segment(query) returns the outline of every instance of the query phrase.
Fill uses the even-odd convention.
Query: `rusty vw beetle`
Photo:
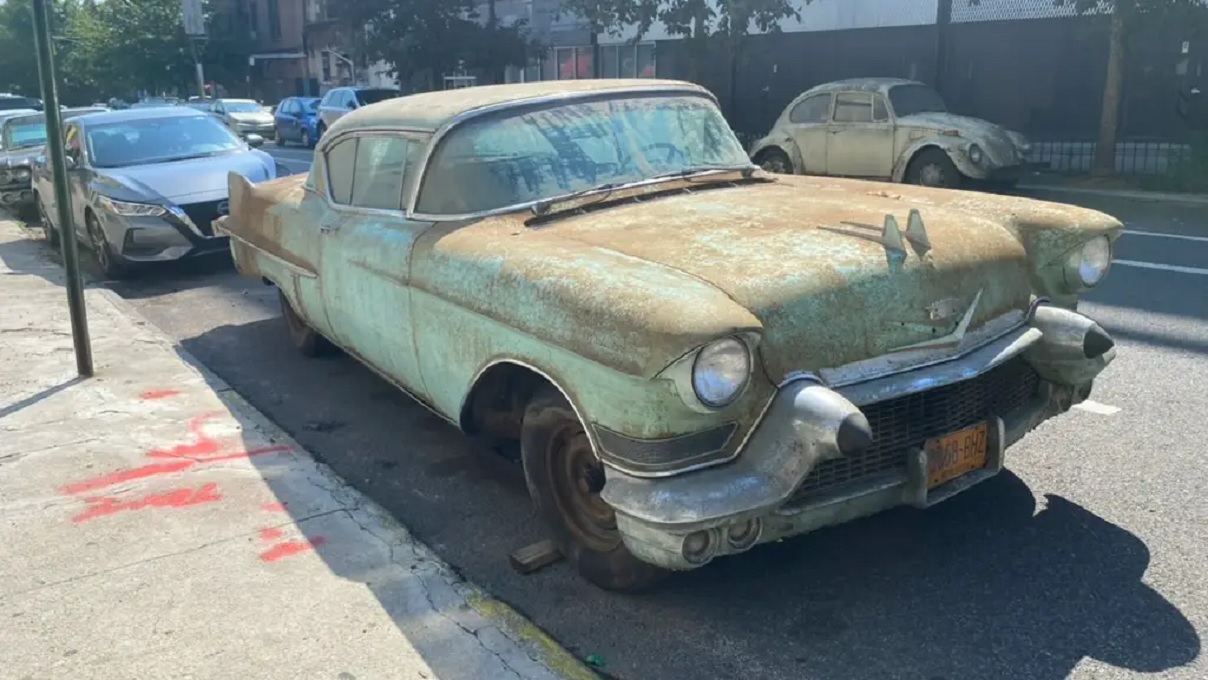
[[[855,181],[770,175],[752,164],[706,89],[676,81],[588,80],[481,87],[415,95],[367,106],[339,120],[321,140],[310,175],[253,184],[231,175],[232,214],[217,224],[228,235],[238,271],[278,287],[293,343],[308,355],[338,346],[466,432],[517,444],[531,496],[563,554],[586,578],[608,589],[646,587],[671,570],[689,570],[767,542],[902,505],[928,507],[999,473],[1011,446],[1036,425],[1086,398],[1097,375],[1115,356],[1111,337],[1074,307],[1080,293],[1103,280],[1121,224],[1099,212],[1023,199]]]

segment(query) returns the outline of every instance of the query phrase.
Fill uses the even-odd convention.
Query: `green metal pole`
[[[47,135],[47,158],[52,168],[57,222],[60,227],[60,242],[67,282],[66,286],[78,376],[85,378],[92,377],[94,370],[79,262],[78,247],[72,215],[60,112],[52,54],[47,4],[46,0],[32,0],[36,47]]]

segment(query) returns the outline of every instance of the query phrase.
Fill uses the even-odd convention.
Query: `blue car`
[[[275,143],[280,147],[289,142],[297,142],[308,148],[313,148],[319,136],[316,131],[316,125],[318,121],[318,107],[320,99],[316,97],[288,97],[279,103],[274,113]]]

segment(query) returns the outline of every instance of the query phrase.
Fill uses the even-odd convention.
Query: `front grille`
[[[205,236],[213,236],[212,221],[217,219],[220,215],[218,207],[221,203],[225,203],[226,199],[221,200],[197,203],[180,206],[189,218]]]
[[[1002,416],[1027,403],[1038,391],[1040,378],[1023,357],[1017,357],[1000,366],[969,380],[860,407],[871,425],[874,436],[874,445],[860,457],[827,460],[817,465],[794,493],[791,502],[799,502],[808,497],[826,492],[837,487],[887,473],[905,470],[908,451],[921,447],[927,439],[946,434],[974,425],[992,416]]]

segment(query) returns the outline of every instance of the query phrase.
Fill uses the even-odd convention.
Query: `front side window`
[[[366,208],[388,210],[400,210],[402,197],[409,142],[406,138],[395,136],[367,136],[360,138],[357,147],[350,202],[353,206]]]
[[[750,160],[717,107],[705,97],[687,95],[632,96],[501,113],[468,122],[450,132],[435,150],[426,170],[417,205],[419,212],[449,215],[493,210],[553,198],[607,184],[626,184],[684,171],[750,166]]]
[[[867,92],[850,92],[837,94],[835,102],[834,119],[835,123],[867,123],[872,122],[873,118],[872,94]]]
[[[827,93],[808,97],[797,104],[790,112],[790,122],[796,124],[818,124],[827,122],[830,114],[832,95]]]
[[[941,96],[933,89],[927,86],[919,84],[920,85],[902,85],[891,88],[888,93],[895,114],[898,118],[918,113],[947,112],[946,106]]]
[[[120,167],[170,162],[217,155],[243,150],[245,144],[222,123],[209,116],[174,116],[95,125],[86,129],[86,148],[94,166],[104,168]]]

